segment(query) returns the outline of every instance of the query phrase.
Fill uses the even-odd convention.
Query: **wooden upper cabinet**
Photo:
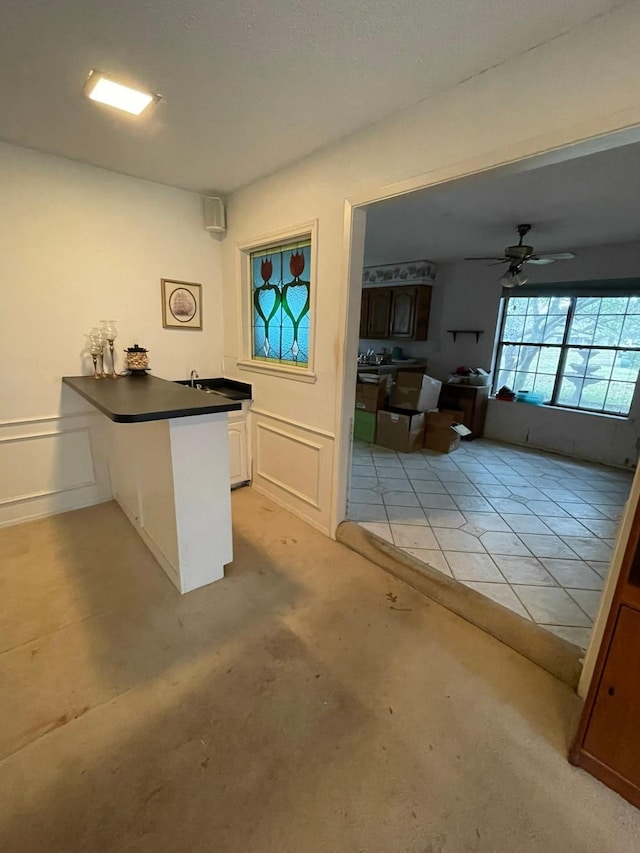
[[[389,337],[389,325],[391,301],[391,294],[389,288],[373,288],[369,290],[367,332],[366,337],[373,339],[383,339]]]
[[[402,287],[396,287],[391,290],[391,304],[390,337],[396,339],[410,339],[414,338],[415,332],[415,325],[417,302],[417,288],[413,287],[406,288]]]
[[[363,289],[362,294],[359,338],[367,338],[367,331],[369,311],[369,299],[370,291],[367,289]]]
[[[364,288],[362,296],[360,338],[404,340],[427,340],[431,297],[431,285],[416,285],[414,286],[380,287]]]

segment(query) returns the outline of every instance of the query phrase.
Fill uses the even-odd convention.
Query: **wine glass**
[[[104,357],[103,353],[105,342],[105,338],[102,330],[98,327],[93,327],[90,332],[88,337],[89,347],[89,351],[92,356],[94,367],[94,379],[100,379],[104,377]],[[101,368],[98,372],[97,363],[98,356],[101,356]]]
[[[101,320],[101,328],[104,338],[108,343],[112,365],[112,370],[111,377],[116,379],[118,375],[115,370],[114,342],[118,335],[118,331],[114,320]]]

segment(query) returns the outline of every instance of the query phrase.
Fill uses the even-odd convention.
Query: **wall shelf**
[[[471,334],[475,335],[476,339],[476,343],[478,343],[480,335],[484,333],[484,330],[455,329],[450,329],[446,331],[451,334],[452,334],[454,343],[456,341],[457,335],[462,334]]]

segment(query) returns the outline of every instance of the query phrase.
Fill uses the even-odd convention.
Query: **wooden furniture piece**
[[[443,383],[438,404],[441,409],[463,410],[464,414],[462,422],[472,433],[464,438],[470,440],[480,437],[483,433],[489,394],[489,386],[475,386],[458,383]]]
[[[583,768],[640,809],[640,739],[639,735],[640,715],[640,504],[633,519],[619,578],[615,590],[593,676],[569,759],[572,764]]]
[[[360,329],[360,338],[379,340],[383,339],[400,340],[426,340],[428,336],[428,329],[431,299],[431,286],[426,284],[417,284],[409,286],[379,287],[364,288],[362,294]]]

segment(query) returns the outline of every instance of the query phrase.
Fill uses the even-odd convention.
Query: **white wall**
[[[203,377],[221,372],[222,339],[220,247],[203,229],[200,197],[0,142],[0,358],[0,525],[109,499],[110,491],[103,449],[106,441],[100,428],[103,418],[71,391],[61,386],[61,376],[91,373],[90,360],[82,356],[86,333],[102,319],[115,319],[121,332],[116,344],[118,367],[123,368],[123,349],[137,340],[149,349],[152,374],[167,378],[184,378],[195,367]],[[203,331],[163,330],[159,281],[163,277],[203,283]]]
[[[637,82],[640,60],[635,41],[629,35],[640,28],[640,5],[634,2],[493,69],[341,143],[235,193],[228,204],[229,231],[222,247],[225,290],[225,373],[253,381],[256,407],[282,420],[272,422],[277,432],[286,433],[277,452],[286,456],[286,446],[303,436],[313,445],[313,430],[322,430],[320,477],[333,483],[330,490],[320,487],[316,473],[310,474],[302,489],[312,496],[327,495],[318,508],[299,500],[300,484],[286,481],[286,459],[279,462],[284,482],[263,487],[288,506],[331,533],[343,514],[346,497],[344,482],[350,431],[348,413],[353,409],[358,316],[363,244],[349,280],[349,246],[346,241],[350,211],[344,200],[360,203],[525,157],[640,122]],[[258,241],[264,234],[318,218],[319,225],[317,294],[317,383],[309,385],[237,370],[236,363],[241,354],[237,244]],[[513,102],[524,92],[528,106],[514,119]],[[348,315],[352,323],[352,337],[345,339],[345,322]],[[257,452],[256,465],[272,464]],[[296,430],[286,430],[285,423],[295,420]]]

